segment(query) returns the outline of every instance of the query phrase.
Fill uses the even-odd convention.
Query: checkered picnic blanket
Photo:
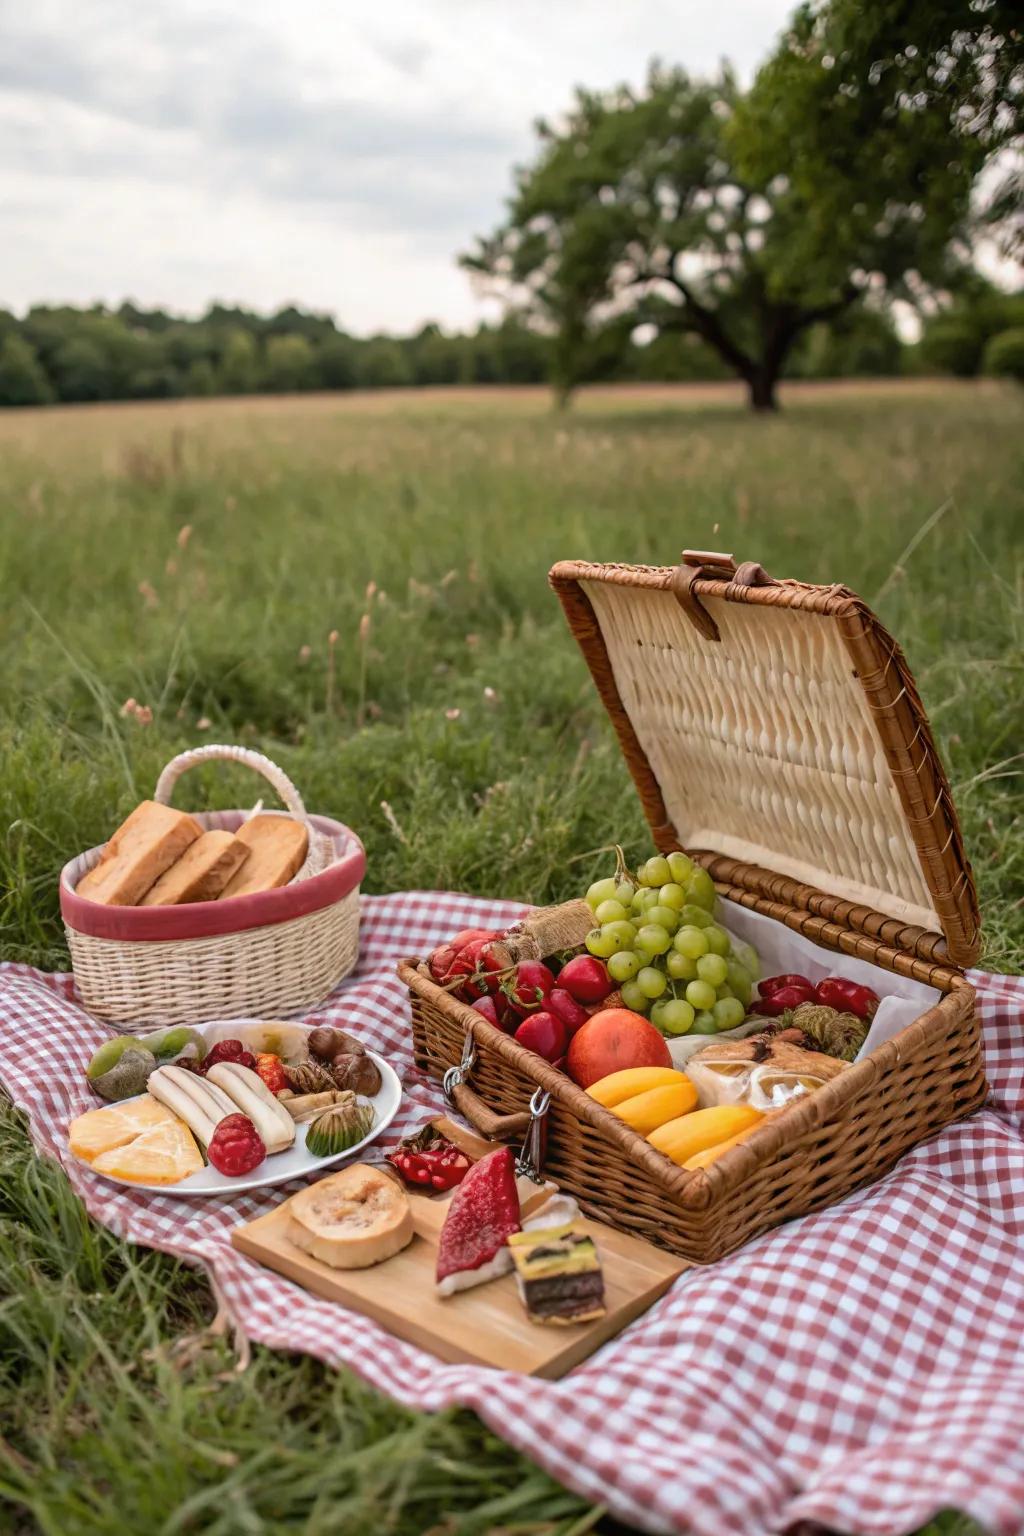
[[[0,1078],[28,1116],[38,1150],[59,1160],[93,1217],[122,1237],[201,1262],[211,1271],[250,1340],[348,1366],[405,1405],[426,1411],[462,1404],[563,1483],[643,1530],[717,1536],[783,1532],[802,1522],[846,1532],[904,1534],[947,1506],[959,1508],[1002,1536],[1024,1528],[1024,979],[974,974],[984,1026],[991,1106],[909,1154],[887,1178],[832,1208],[767,1235],[711,1268],[688,1271],[649,1312],[560,1383],[548,1383],[477,1367],[445,1365],[368,1321],[305,1293],[230,1248],[230,1227],[266,1211],[282,1190],[258,1191],[224,1203],[136,1193],[111,1184],[70,1161],[63,1136],[68,1119],[92,1102],[77,1071],[108,1033],[76,1006],[70,977],[0,966]],[[406,1095],[392,1133],[403,1133],[442,1107],[438,1091],[412,1065],[406,996],[393,971],[397,957],[425,951],[463,925],[504,925],[522,914],[519,907],[448,894],[410,893],[365,900],[360,967],[315,1017],[346,1026],[395,1063]]]

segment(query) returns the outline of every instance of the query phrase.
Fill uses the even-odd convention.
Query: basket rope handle
[[[181,753],[172,759],[161,772],[154,791],[154,799],[169,806],[177,780],[189,769],[204,762],[214,760],[236,761],[262,774],[269,782],[290,813],[312,832],[311,824],[299,791],[282,769],[266,756],[252,749],[236,745],[218,744],[205,744]]]

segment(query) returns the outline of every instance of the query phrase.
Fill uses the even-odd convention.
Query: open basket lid
[[[686,551],[678,568],[561,562],[549,574],[615,728],[659,849],[681,847],[698,856],[720,882],[829,919],[934,962],[968,965],[978,957],[981,936],[977,896],[949,787],[915,683],[899,647],[866,605],[847,588],[774,580],[754,563],[738,567],[730,555]]]

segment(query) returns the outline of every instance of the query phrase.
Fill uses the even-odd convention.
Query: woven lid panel
[[[795,583],[748,589],[724,582],[697,582],[700,603],[716,624],[721,638],[711,643],[689,619],[669,586],[673,573],[667,569],[563,565],[552,576],[617,728],[655,835],[767,870],[948,941],[950,958],[967,963],[977,949],[977,905],[946,783],[902,656],[859,602],[843,589],[809,588]]]

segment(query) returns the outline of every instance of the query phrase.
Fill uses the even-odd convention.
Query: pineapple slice
[[[168,1120],[138,1134],[130,1142],[105,1151],[92,1159],[93,1170],[124,1180],[144,1184],[173,1184],[204,1168],[203,1158],[191,1132],[186,1125],[168,1112]]]
[[[100,1155],[126,1145],[151,1128],[173,1122],[175,1118],[169,1109],[150,1095],[146,1094],[138,1098],[88,1112],[74,1119],[69,1126],[69,1144],[71,1152],[78,1158],[91,1163]]]

